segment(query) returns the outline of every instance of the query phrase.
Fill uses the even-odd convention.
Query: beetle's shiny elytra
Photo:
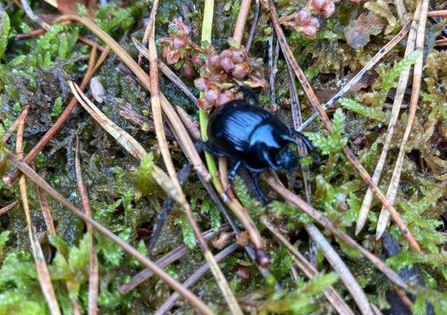
[[[246,100],[235,100],[224,105],[215,111],[210,118],[207,132],[208,136],[207,146],[210,152],[216,155],[229,157],[235,162],[233,167],[229,174],[229,179],[231,183],[236,174],[239,167],[243,165],[250,171],[253,176],[256,189],[265,203],[267,200],[258,187],[257,179],[257,175],[265,171],[269,167],[277,171],[283,171],[290,172],[298,166],[297,157],[293,151],[288,147],[288,143],[298,143],[292,136],[295,134],[300,137],[309,148],[313,149],[308,139],[300,133],[294,131],[270,113],[258,106],[249,105]]]

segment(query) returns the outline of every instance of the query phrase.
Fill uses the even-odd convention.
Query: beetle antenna
[[[309,139],[303,134],[299,132],[292,129],[291,128],[292,133],[299,137],[310,151],[313,151],[314,149],[314,148]],[[294,139],[292,137],[292,142],[296,144],[298,144],[298,142]]]

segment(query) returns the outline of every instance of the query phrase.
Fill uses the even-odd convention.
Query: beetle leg
[[[224,153],[217,149],[216,149],[209,144],[208,142],[204,142],[202,141],[203,148],[208,152],[212,154],[213,155],[221,157],[226,156]]]
[[[282,170],[281,169],[276,163],[276,161],[273,161],[270,156],[266,147],[264,147],[261,149],[262,155],[265,160],[273,170],[278,171],[278,172]]]
[[[230,185],[231,186],[234,180],[238,170],[242,163],[242,161],[240,160],[236,162],[230,171],[228,176],[228,180]]]
[[[254,184],[254,186],[259,198],[263,204],[264,205],[268,205],[266,204],[270,203],[270,199],[266,197],[266,196],[259,186],[258,178],[258,174],[256,174],[252,172],[249,173],[251,174]]]

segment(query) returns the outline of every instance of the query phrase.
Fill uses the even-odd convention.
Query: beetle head
[[[290,148],[286,147],[286,148],[279,152],[276,158],[277,163],[280,168],[285,170],[289,175],[291,173],[297,168],[298,164],[298,160],[296,155]]]

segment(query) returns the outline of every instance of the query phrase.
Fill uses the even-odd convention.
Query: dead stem
[[[47,30],[51,27],[48,23],[44,21],[38,16],[34,13],[29,4],[27,0],[21,0],[21,3],[25,12],[30,19],[37,24],[42,28],[46,30]]]
[[[251,0],[242,0],[240,8],[236,22],[233,34],[233,37],[236,43],[240,44],[242,41],[245,27],[251,3]]]
[[[90,267],[89,274],[88,314],[91,315],[97,315],[97,303],[99,288],[99,275],[98,260],[94,245],[93,228],[91,224],[87,223],[87,231],[89,240],[90,254],[90,259],[89,263]],[[80,156],[79,140],[77,137],[76,142],[75,165],[75,169],[79,193],[81,197],[81,200],[84,212],[87,216],[92,217],[92,213],[89,200],[87,188],[85,184],[83,179],[81,167]]]
[[[381,154],[375,170],[374,171],[372,179],[374,183],[378,184],[386,159],[398,118],[401,106],[407,86],[411,68],[410,66],[405,70],[400,75],[393,104],[390,120],[389,121],[387,133],[384,142]],[[355,234],[358,235],[365,225],[373,198],[373,193],[370,187],[368,188],[361,207],[357,221]],[[419,23],[420,15],[420,2],[416,10],[409,35],[404,58],[407,57],[410,53],[414,51],[414,48],[416,36],[416,31]]]
[[[6,143],[12,134],[17,128],[19,124],[19,122],[23,120],[28,114],[29,108],[29,106],[25,106],[24,110],[22,112],[19,116],[10,127],[2,136],[1,141],[4,143]]]
[[[17,200],[8,205],[2,208],[0,208],[0,216],[2,216],[9,212],[9,211],[13,209],[17,206],[18,202]]]
[[[395,36],[382,48],[376,54],[351,80],[347,83],[328,101],[323,105],[323,109],[326,110],[333,106],[339,98],[343,96],[348,93],[351,88],[360,81],[364,74],[373,68],[380,60],[406,36],[410,29],[410,25],[411,24],[407,23],[396,36]],[[319,112],[315,113],[302,124],[298,130],[300,132],[301,132],[310,126],[311,123],[318,117],[320,117]]]
[[[15,155],[8,151],[6,151],[8,158],[15,166],[19,168],[21,172],[27,176],[40,187],[45,191],[54,199],[62,204],[74,214],[86,222],[89,223],[99,232],[119,246],[127,253],[132,256],[144,266],[154,272],[154,274],[160,278],[173,289],[177,291],[196,309],[200,312],[207,315],[213,315],[213,313],[200,299],[184,287],[150,260],[142,255],[139,251],[121,239],[105,227],[85,214],[74,206],[52,187],[23,161],[18,159]]]
[[[325,228],[329,230],[340,239],[352,247],[358,250],[395,284],[404,289],[408,288],[403,279],[376,256],[361,246],[353,239],[348,235],[337,227],[326,217],[314,208],[299,197],[288,190],[278,183],[274,178],[263,176],[263,179],[276,191],[292,204],[304,212]]]
[[[256,30],[258,22],[260,11],[260,0],[256,0],[256,6],[252,23],[245,47],[247,54],[250,50],[252,43]]]
[[[207,262],[200,267],[184,282],[182,284],[186,289],[194,285],[197,281],[201,279],[204,274],[210,269],[210,266]],[[180,296],[176,291],[162,304],[154,315],[160,315],[167,314],[174,305],[177,300]],[[215,256],[216,262],[219,262],[230,255],[237,249],[240,247],[236,244],[232,244],[227,247]]]
[[[289,61],[298,79],[301,83],[310,102],[314,108],[320,115],[322,121],[329,132],[332,132],[332,123],[320,103],[308,81],[303,71],[298,65],[288,44],[283,31],[279,23],[277,13],[272,0],[270,0],[271,17],[284,55]],[[399,214],[389,202],[373,181],[365,169],[357,159],[352,151],[346,145],[343,150],[343,151],[351,165],[355,167],[366,184],[370,186],[373,191],[391,214],[394,220],[404,236],[414,250],[421,252],[420,246],[414,238],[402,220]]]
[[[403,137],[400,141],[401,145],[396,163],[387,193],[387,198],[392,205],[394,203],[399,185],[400,178],[406,151],[406,147],[416,114],[417,107],[421,85],[424,59],[422,52],[415,62],[414,69],[412,89],[410,104],[406,128]],[[424,50],[425,31],[427,18],[427,14],[429,2],[428,0],[421,0],[420,19],[417,31],[416,44],[416,49]],[[379,239],[385,230],[388,223],[390,214],[385,207],[382,207],[376,231],[376,238]]]
[[[428,12],[427,17],[433,17],[446,18],[447,16],[447,10],[441,10],[437,11],[432,11]]]
[[[403,1],[404,0],[394,0],[394,2],[399,19],[401,19],[405,16],[406,12],[405,5]]]
[[[318,273],[318,272],[312,265],[280,232],[266,217],[262,217],[261,220],[267,228],[281,243],[287,247],[289,251],[295,258],[295,263],[306,276],[310,279],[314,278]],[[325,296],[339,314],[354,315],[354,313],[345,302],[334,288],[331,285],[324,293]]]
[[[48,202],[43,191],[37,186],[36,187],[37,193],[39,201],[39,202],[47,229],[50,234],[56,234],[56,230],[54,224],[51,212],[49,206]]]
[[[30,213],[25,176],[22,174],[19,178],[19,185],[23,208],[25,215],[32,251],[36,266],[36,269],[40,286],[49,308],[52,315],[61,315],[60,309],[56,297],[46,262],[39,242],[35,232]],[[24,126],[26,115],[23,115],[19,121],[17,134],[16,149],[17,155],[20,159],[23,155],[22,150]]]
[[[158,266],[163,269],[178,260],[191,250],[185,245],[181,245],[159,259],[154,263]],[[117,291],[121,294],[126,294],[151,277],[154,273],[149,269],[145,269],[140,272],[133,277],[126,283],[121,286]],[[203,238],[208,241],[220,233],[228,230],[228,225],[222,227],[217,233],[212,230],[203,233]]]
[[[30,163],[45,146],[54,136],[63,125],[77,104],[77,100],[74,96],[68,105],[51,128],[47,132],[27,155],[24,160],[26,163]],[[104,50],[93,69],[92,68],[92,59],[94,62],[94,57],[93,57],[96,53],[96,49],[97,48],[93,47],[88,69],[86,75],[82,81],[81,85],[81,89],[84,90],[89,82],[93,75],[97,70],[108,55],[110,48],[107,47],[105,51]],[[3,180],[6,184],[11,185],[17,178],[19,174],[18,170],[14,170],[3,178]]]

